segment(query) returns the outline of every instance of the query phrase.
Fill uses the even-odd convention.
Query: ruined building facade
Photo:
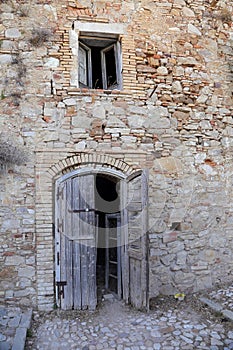
[[[0,47],[1,133],[28,156],[21,165],[11,163],[2,169],[0,179],[0,301],[15,302],[50,310],[55,304],[65,309],[95,309],[100,288],[114,292],[121,298],[139,308],[147,308],[150,299],[160,294],[191,293],[233,281],[233,210],[232,206],[233,162],[232,76],[233,58],[232,4],[230,0],[215,1],[205,0],[134,0],[24,1],[6,0],[1,2]]]

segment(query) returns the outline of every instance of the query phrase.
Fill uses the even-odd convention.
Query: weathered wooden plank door
[[[145,170],[136,177],[128,178],[126,183],[123,184],[123,189],[122,193],[127,193],[124,205],[126,205],[122,212],[123,214],[123,231],[125,243],[123,264],[124,262],[123,271],[124,276],[123,281],[123,295],[125,300],[138,309],[144,309],[148,308],[148,248],[147,227],[148,185],[148,176]]]
[[[87,309],[94,310],[97,304],[96,285],[96,231],[94,203],[94,175],[86,175],[67,179],[57,186],[56,220],[55,241],[55,253],[57,296],[57,303],[63,309]]]

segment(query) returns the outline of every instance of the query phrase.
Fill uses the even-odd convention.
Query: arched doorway
[[[87,309],[94,310],[103,293],[114,293],[119,297],[138,308],[146,308],[148,304],[147,240],[147,176],[143,171],[127,177],[121,172],[111,169],[102,168],[97,170],[93,169],[77,170],[63,176],[56,182],[55,207],[55,271],[56,299],[57,305],[63,309]]]

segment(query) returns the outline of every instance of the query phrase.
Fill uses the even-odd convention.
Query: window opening
[[[102,74],[101,59],[100,50],[97,48],[93,48],[91,53],[92,61],[92,78],[93,86],[91,86],[95,89],[103,89]]]
[[[78,64],[79,86],[88,88],[112,90],[121,88],[121,63],[120,44],[117,36],[104,37],[99,36],[83,35],[81,34],[79,38],[79,47]]]

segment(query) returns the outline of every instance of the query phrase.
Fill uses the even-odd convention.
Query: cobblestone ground
[[[32,327],[32,332],[33,336],[27,340],[26,350],[38,349],[43,350],[73,349],[78,350],[98,350],[102,349],[111,350],[138,350],[142,349],[149,350],[176,350],[180,349],[185,350],[193,349],[220,350],[224,350],[233,349],[233,328],[231,323],[219,317],[213,316],[202,306],[197,309],[195,301],[171,302],[166,298],[154,303],[152,310],[148,313],[143,313],[124,306],[122,302],[116,301],[106,301],[93,313],[86,313],[53,311],[52,313],[34,313],[34,319]]]
[[[233,311],[233,286],[230,286],[230,287],[219,289],[210,293],[209,293],[208,297],[212,299],[214,301],[220,302],[221,304],[222,305],[232,311]]]

